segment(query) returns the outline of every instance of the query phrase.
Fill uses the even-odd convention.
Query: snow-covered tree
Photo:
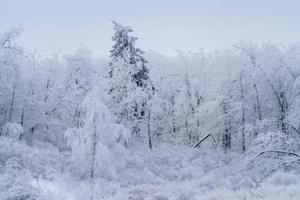
[[[66,65],[66,71],[64,96],[64,100],[63,104],[64,104],[63,110],[68,113],[69,123],[78,128],[82,125],[82,117],[79,108],[85,96],[91,89],[95,83],[95,79],[96,75],[95,68],[92,58],[88,49],[82,47],[76,51],[74,55],[67,56],[65,57]]]
[[[18,93],[18,89],[22,86],[21,79],[22,68],[26,65],[24,52],[21,47],[18,46],[16,42],[17,37],[19,36],[22,29],[18,28],[14,28],[9,31],[3,34],[0,38],[0,71],[1,69],[0,76],[0,83],[1,81],[0,88],[1,120],[1,125],[7,121],[17,121],[16,110],[16,101]],[[23,66],[20,65],[23,64]]]
[[[128,135],[127,130],[120,124],[113,123],[113,116],[108,109],[103,103],[102,91],[97,87],[96,87],[87,94],[80,107],[83,117],[83,123],[81,127],[69,129],[66,134],[67,140],[70,148],[71,148],[73,160],[78,164],[78,168],[81,175],[92,179],[96,176],[100,176],[104,178],[112,178],[114,175],[114,168],[121,159],[127,145]]]
[[[129,26],[124,26],[113,21],[115,34],[112,38],[114,44],[112,49],[110,52],[110,58],[108,74],[109,86],[108,93],[110,98],[109,103],[109,107],[117,117],[119,122],[125,125],[130,129],[132,133],[138,137],[145,137],[142,133],[148,129],[144,125],[150,122],[150,99],[154,90],[152,83],[149,77],[149,70],[147,67],[147,62],[143,55],[144,52],[140,49],[136,47],[136,42],[137,38],[130,35],[133,31]],[[149,147],[151,148],[150,140],[148,135]]]

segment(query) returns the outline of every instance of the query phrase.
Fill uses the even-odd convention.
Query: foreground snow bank
[[[13,138],[5,137],[1,136],[0,139],[0,200],[39,200],[50,199],[51,194],[44,192],[43,189],[38,186],[40,180],[48,180],[54,181],[61,175],[64,169],[64,164],[66,164],[63,154],[59,152],[56,148],[48,144],[40,144],[39,146],[31,147],[27,146],[25,143],[17,141]]]
[[[187,200],[242,199],[281,200],[285,199],[298,200],[300,196],[299,159],[288,166],[278,165],[288,158],[270,155],[258,156],[231,154],[226,155],[219,151],[207,151],[200,149],[192,149],[185,147],[171,147],[166,145],[150,151],[142,148],[132,148],[127,150],[122,159],[111,158],[114,162],[114,176],[106,176],[100,173],[95,177],[94,199],[117,200]],[[69,153],[61,153],[55,147],[45,144],[41,144],[30,147],[25,144],[6,137],[0,137],[0,199],[7,200],[81,200],[91,196],[90,181],[76,172],[76,164]]]
[[[221,152],[209,152],[181,147],[175,148],[166,146],[162,148],[153,150],[152,152],[134,150],[128,157],[125,166],[119,171],[118,176],[114,182],[98,183],[96,196],[100,199],[141,199],[171,200],[175,199],[182,200],[205,199],[283,199],[287,196],[291,199],[299,199],[300,195],[299,189],[300,183],[299,172],[300,166],[296,165],[290,168],[279,167],[274,171],[268,169],[276,169],[272,165],[283,158],[257,157],[258,165],[252,163],[252,159],[244,158],[238,155],[225,155]]]

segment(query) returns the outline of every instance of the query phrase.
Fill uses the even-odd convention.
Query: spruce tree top
[[[122,25],[114,21],[113,21],[115,33],[112,39],[115,43],[112,48],[110,52],[111,61],[108,65],[112,67],[109,72],[109,76],[112,78],[117,71],[117,69],[115,73],[115,64],[120,62],[124,64],[120,67],[127,67],[127,70],[132,72],[131,77],[132,75],[132,81],[135,82],[138,87],[143,87],[143,88],[147,87],[149,80],[149,71],[146,65],[147,62],[143,56],[144,52],[140,49],[135,47],[135,42],[138,38],[128,35],[133,31],[131,27]]]

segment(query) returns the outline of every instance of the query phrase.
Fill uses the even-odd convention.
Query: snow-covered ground
[[[253,159],[243,159],[243,155],[225,154],[217,150],[213,153],[202,149],[193,149],[186,147],[176,147],[164,146],[158,147],[151,151],[141,148],[132,148],[122,155],[114,165],[102,168],[96,178],[94,188],[89,179],[78,174],[75,163],[71,161],[69,153],[60,153],[55,147],[44,145],[30,147],[22,143],[15,142],[7,138],[1,138],[0,143],[1,162],[0,169],[0,199],[6,200],[37,200],[41,199],[58,200],[80,200],[89,198],[110,200],[194,200],[241,199],[296,200],[300,199],[300,188],[299,165],[273,168],[276,163],[282,162],[281,159],[268,156],[260,157]]]

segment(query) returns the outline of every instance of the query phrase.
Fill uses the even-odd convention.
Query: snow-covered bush
[[[63,176],[64,166],[69,161],[56,148],[49,144],[41,146],[36,146],[34,147],[26,145],[26,143],[17,141],[8,137],[0,137],[0,199],[7,200],[46,200],[51,199],[47,193],[39,184],[41,180],[48,180],[55,181]]]
[[[16,141],[21,139],[21,137],[24,131],[22,126],[20,124],[14,123],[6,123],[2,128],[1,133],[0,135],[3,136],[9,137]]]
[[[295,152],[299,150],[299,149],[298,145],[294,142],[296,138],[287,138],[285,134],[281,132],[268,132],[264,133],[259,133],[257,137],[254,139],[250,145],[250,152],[260,153],[264,151],[271,151],[275,150],[290,151]]]
[[[253,140],[249,147],[249,150],[242,159],[243,166],[241,169],[252,175],[256,181],[260,182],[264,180],[269,177],[276,172],[281,171],[288,171],[300,169],[299,154],[299,143],[295,142],[295,138],[287,138],[284,133],[280,132],[268,132],[266,133],[259,133],[257,137]]]
[[[283,186],[297,184],[299,181],[299,176],[297,174],[293,173],[288,173],[280,171],[278,171],[273,175],[265,180],[265,183],[270,184],[277,185],[275,186],[285,185]]]

